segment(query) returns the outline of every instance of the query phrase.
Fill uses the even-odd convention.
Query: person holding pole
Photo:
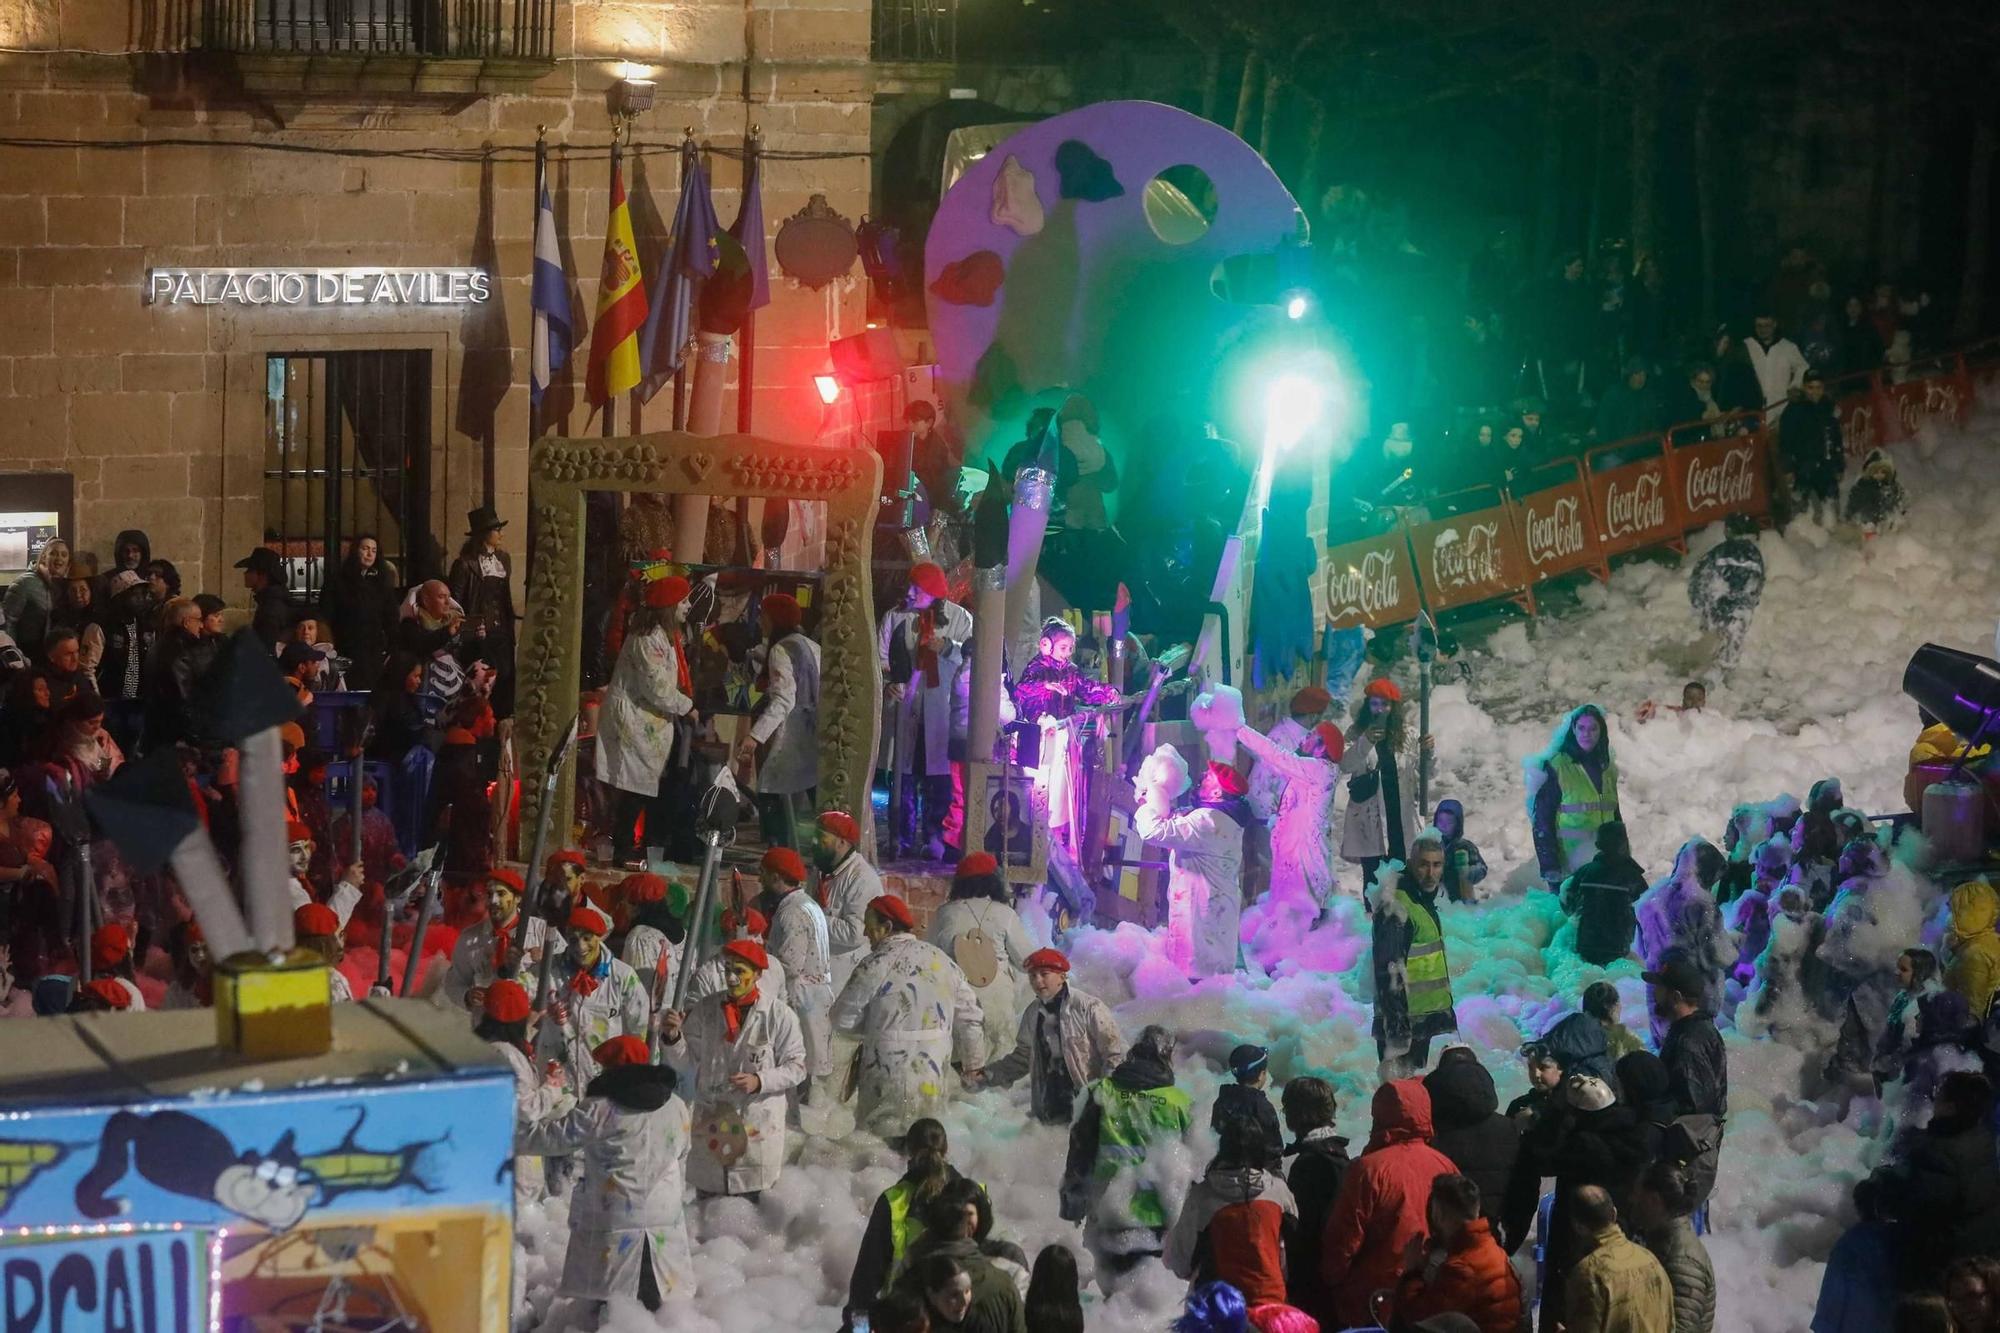
[[[498,866],[487,873],[485,892],[487,915],[458,935],[437,1000],[445,1008],[462,1008],[473,1014],[481,1013],[486,991],[497,978],[518,978],[537,964],[545,947],[561,953],[565,942],[541,919],[521,912],[525,884],[519,871]]]
[[[566,933],[568,946],[560,956],[549,1003],[537,1035],[537,1050],[541,1060],[562,1060],[572,1087],[584,1087],[600,1072],[592,1052],[602,1043],[624,1035],[646,1041],[651,1010],[646,989],[632,969],[613,957],[604,940],[612,930],[609,919],[594,906],[580,905],[570,911]]]
[[[843,811],[831,810],[819,815],[814,859],[823,876],[820,891],[829,936],[834,990],[837,994],[868,947],[864,917],[870,903],[885,892],[879,872],[859,853],[860,829],[855,817]]]
[[[818,777],[818,721],[821,658],[819,645],[802,633],[803,610],[795,597],[784,592],[765,596],[759,605],[765,633],[758,684],[762,692],[750,725],[738,745],[734,760],[746,774],[755,761],[757,801],[767,843],[798,849],[802,811],[813,803]]]

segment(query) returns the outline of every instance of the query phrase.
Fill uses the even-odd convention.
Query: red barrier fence
[[[1684,550],[1686,533],[1733,514],[1767,515],[1771,509],[1778,417],[1745,412],[1714,422],[1690,422],[1651,436],[1607,444],[1534,470],[1555,483],[1519,496],[1496,490],[1497,505],[1418,522],[1328,549],[1323,555],[1329,628],[1388,626],[1412,620],[1421,608],[1436,612],[1494,600],[1513,599],[1533,613],[1535,584],[1582,569],[1606,579],[1610,557],[1663,546]],[[1840,412],[1845,448],[1850,457],[1912,438],[1931,422],[1963,423],[1978,396],[2000,394],[2000,340],[1913,364],[1906,379],[1893,383],[1880,371],[1835,379],[1827,384]]]

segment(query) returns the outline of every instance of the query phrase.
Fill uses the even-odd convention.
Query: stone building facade
[[[160,0],[30,0],[0,7],[0,473],[63,472],[74,478],[74,544],[105,556],[117,530],[139,526],[182,571],[185,588],[245,599],[232,565],[251,546],[276,535],[288,554],[311,554],[315,525],[343,537],[404,520],[383,542],[429,573],[457,547],[467,510],[487,503],[525,527],[534,140],[542,127],[575,322],[575,350],[550,400],[557,433],[597,433],[580,392],[606,228],[612,87],[621,77],[651,79],[656,101],[632,118],[625,175],[642,241],[662,241],[678,197],[677,144],[687,130],[706,148],[722,225],[737,216],[745,135],[761,130],[766,238],[818,193],[852,221],[868,210],[871,99],[870,0],[626,0],[601,4],[554,0]],[[493,298],[482,304],[246,305],[148,301],[148,274],[169,267],[478,267],[489,272]],[[756,319],[754,430],[784,439],[812,438],[823,415],[810,378],[825,367],[828,340],[860,326],[860,270],[816,293],[785,279],[773,263],[773,301]],[[670,391],[644,409],[646,428],[668,426]],[[724,422],[734,421],[735,364]]]

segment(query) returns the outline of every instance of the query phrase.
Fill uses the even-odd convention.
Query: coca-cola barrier
[[[1513,512],[1502,497],[1501,503],[1483,509],[1411,525],[1406,532],[1425,602],[1433,612],[1494,599],[1522,595],[1531,582],[1522,556]]]

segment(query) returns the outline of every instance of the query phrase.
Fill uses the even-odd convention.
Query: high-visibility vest
[[[1093,1090],[1101,1112],[1098,1148],[1094,1174],[1099,1183],[1110,1181],[1121,1171],[1136,1170],[1145,1160],[1150,1146],[1156,1140],[1181,1136],[1192,1124],[1191,1101],[1185,1092],[1173,1087],[1124,1091],[1107,1079],[1098,1081]],[[1169,1221],[1155,1187],[1144,1184],[1134,1191],[1129,1209],[1131,1217],[1140,1225],[1163,1229]]]
[[[1567,753],[1559,752],[1552,761],[1553,772],[1559,783],[1559,804],[1556,823],[1558,836],[1567,854],[1573,857],[1580,851],[1594,848],[1596,829],[1614,818],[1618,808],[1616,765],[1607,761],[1604,771],[1602,788],[1593,783],[1586,769]]]
[[[1411,1017],[1450,1010],[1452,1003],[1448,965],[1440,924],[1435,914],[1399,887],[1395,892],[1414,927],[1411,943],[1405,960],[1407,1005]]]
[[[884,1195],[889,1207],[891,1250],[891,1265],[885,1281],[884,1290],[899,1276],[909,1247],[924,1234],[925,1228],[921,1217],[912,1211],[913,1189],[908,1181],[899,1179],[886,1190]],[[987,1192],[981,1183],[978,1187],[983,1195]]]

